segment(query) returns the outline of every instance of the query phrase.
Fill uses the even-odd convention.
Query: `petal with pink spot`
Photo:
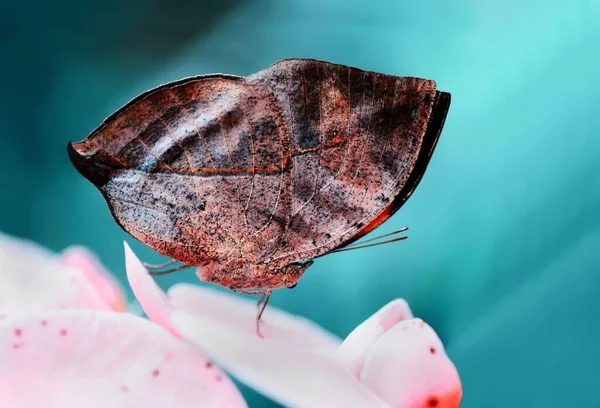
[[[366,388],[344,367],[324,351],[302,347],[297,347],[275,340],[259,337],[255,332],[229,324],[199,317],[188,312],[176,311],[170,316],[174,326],[183,337],[211,355],[220,365],[242,381],[267,396],[287,406],[305,408],[334,407],[373,408],[390,408],[387,404]]]
[[[0,406],[13,408],[62,407],[120,408],[133,407],[155,408],[170,407],[246,407],[245,403],[236,387],[222,371],[210,363],[195,347],[176,338],[148,320],[122,313],[74,310],[52,312],[32,317],[0,321]]]
[[[398,323],[379,337],[373,344],[366,355],[363,368],[359,380],[393,407],[414,408],[455,408],[459,406],[462,395],[462,387],[456,368],[447,355],[441,341],[433,329],[420,319],[412,319]]]

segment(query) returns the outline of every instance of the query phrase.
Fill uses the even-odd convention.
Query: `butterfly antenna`
[[[343,248],[335,250],[329,252],[329,254],[334,253],[347,251],[360,249],[382,245],[400,241],[408,238],[408,236],[404,236],[400,237],[384,241],[371,244],[355,246]]]
[[[149,274],[153,276],[160,276],[169,274],[183,270],[188,269],[193,267],[194,266],[186,265],[181,265],[176,267],[169,269],[161,271],[149,271]]]
[[[404,232],[408,230],[408,227],[403,227],[403,228],[396,230],[392,232],[381,235],[364,241],[359,241],[351,244],[345,247],[344,248],[344,249],[353,247],[358,245],[362,245],[366,243],[378,240]]]

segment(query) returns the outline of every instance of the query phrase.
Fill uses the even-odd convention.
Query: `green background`
[[[0,229],[8,233],[31,238],[57,251],[73,243],[90,246],[113,272],[124,280],[123,239],[134,242],[116,225],[98,191],[73,170],[65,150],[68,140],[81,140],[112,112],[138,94],[162,83],[192,75],[218,72],[247,75],[289,56],[317,58],[385,73],[436,79],[439,89],[451,92],[453,101],[442,137],[422,183],[404,207],[377,234],[410,225],[410,238],[402,243],[332,255],[318,260],[294,290],[276,292],[272,304],[311,318],[341,336],[394,297],[406,297],[417,315],[430,322],[443,339],[463,378],[464,407],[599,407],[600,401],[600,156],[600,6],[599,0],[407,1],[306,0],[282,1],[91,0],[83,2],[57,1],[3,2],[0,6],[0,105]],[[164,288],[179,280],[195,281],[192,271],[159,279]],[[251,406],[278,406],[244,388]],[[145,261],[158,261],[159,257],[136,242],[134,247]]]

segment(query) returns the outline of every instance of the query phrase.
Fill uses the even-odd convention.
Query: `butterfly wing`
[[[242,258],[252,263],[260,262],[285,264],[320,256],[365,234],[393,214],[408,197],[422,176],[442,126],[450,99],[435,90],[434,81],[384,75],[314,60],[284,60],[248,78],[218,75],[191,78],[165,85],[140,96],[111,116],[83,142],[68,146],[70,157],[77,169],[100,189],[118,223],[132,235],[162,254],[193,265],[229,258]]]
[[[350,238],[335,249],[344,247],[356,241],[379,226],[393,215],[406,201],[410,197],[422,178],[435,148],[443,127],[448,110],[450,105],[451,97],[449,93],[436,91],[436,95],[433,107],[429,119],[422,144],[410,175],[405,183],[386,209],[368,224],[358,231]]]
[[[442,128],[450,102],[450,94],[437,92],[434,81],[415,78],[390,76],[319,61],[290,59],[282,61],[246,79],[250,83],[260,84],[271,90],[278,100],[287,123],[291,151],[292,209],[282,241],[287,246],[278,249],[272,256],[272,260],[311,259],[352,242],[374,229],[396,212],[411,194],[423,175]]]
[[[160,253],[191,265],[206,263],[216,259],[249,255],[251,260],[260,258],[263,253],[271,253],[277,237],[285,226],[272,220],[283,220],[290,210],[289,172],[282,171],[289,166],[289,139],[284,120],[273,96],[262,87],[244,83],[242,78],[218,75],[188,79],[165,85],[140,96],[110,117],[84,141],[69,146],[70,157],[77,169],[98,187],[108,203],[114,217],[123,229]]]

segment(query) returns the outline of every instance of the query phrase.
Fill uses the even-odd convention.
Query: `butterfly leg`
[[[173,259],[169,261],[161,264],[153,264],[143,263],[144,267],[150,270],[162,269],[162,268],[173,265],[174,264],[178,261],[174,259]]]
[[[157,276],[170,274],[176,272],[187,269],[192,268],[192,266],[184,264],[173,268],[160,271],[150,271],[149,274],[153,276]]]
[[[158,270],[170,266],[178,262],[177,260],[173,259],[169,261],[161,264],[153,264],[143,263],[144,267],[149,270],[149,275],[156,276],[165,275],[183,270],[192,267],[186,264],[170,268],[163,270]]]
[[[171,268],[165,269],[161,271],[159,269],[175,264],[180,261],[175,259],[171,259],[170,261],[161,264],[155,265],[149,264],[145,262],[143,264],[146,269],[148,269],[148,273],[153,276],[167,275],[174,272],[178,272],[193,267],[189,265],[183,265],[175,266]]]
[[[257,303],[256,331],[259,337],[264,338],[260,331],[260,323],[264,312],[270,299],[272,291],[265,289],[251,289],[231,288],[234,292],[239,293],[254,295],[259,294],[260,297]]]
[[[260,292],[261,295],[257,303],[257,314],[260,310],[260,308],[265,299],[266,295],[266,292]]]
[[[262,317],[263,314],[266,308],[271,296],[271,290],[267,290],[263,292],[262,293],[257,305],[256,329],[256,330],[259,337],[263,338],[263,336],[260,331],[260,324]]]

